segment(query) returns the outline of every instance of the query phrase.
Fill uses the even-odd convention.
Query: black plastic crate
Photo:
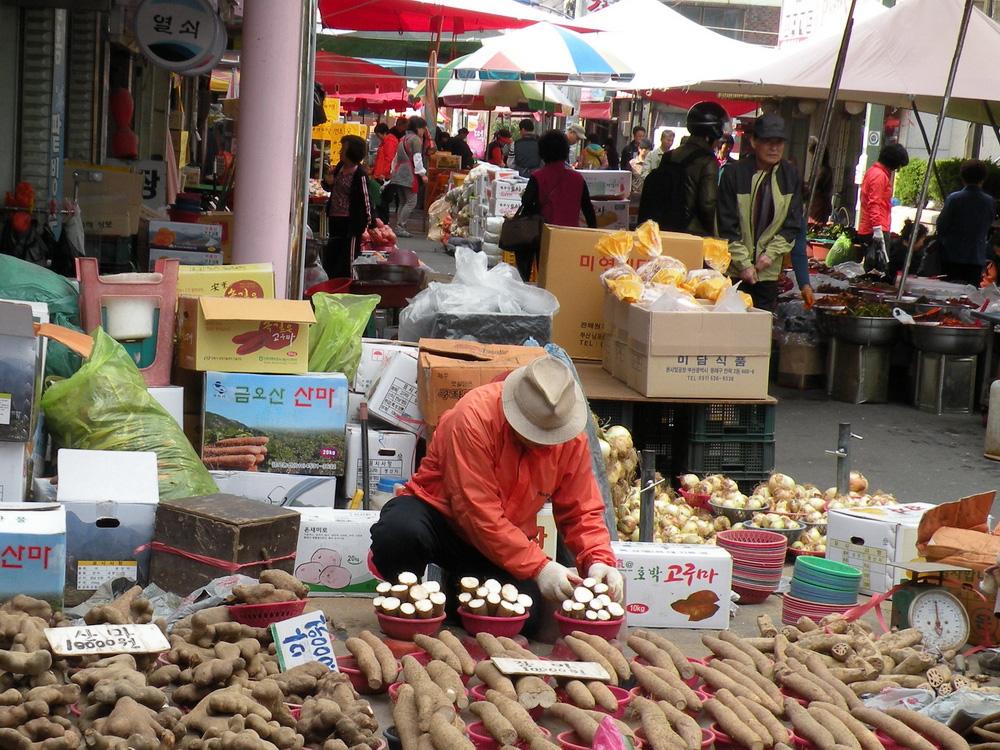
[[[682,457],[685,440],[687,436],[688,415],[684,406],[659,403],[590,400],[590,407],[602,425],[622,425],[632,434],[634,447],[639,451],[652,450],[656,455],[656,469],[664,476],[673,478],[680,469],[678,457]]]
[[[691,410],[691,437],[703,440],[713,436],[741,436],[762,439],[773,439],[775,431],[775,406],[764,404],[740,404],[716,403],[712,404],[693,406]]]
[[[775,440],[752,440],[722,437],[708,440],[692,439],[688,441],[686,463],[688,471],[699,475],[710,474],[724,474],[728,476],[735,474],[766,474],[773,470],[775,461]]]

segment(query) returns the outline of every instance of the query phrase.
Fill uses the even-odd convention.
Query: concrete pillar
[[[290,240],[290,222],[293,191],[302,187],[292,182],[300,177],[293,174],[298,116],[298,92],[302,51],[301,46],[302,3],[267,0],[246,0],[244,8],[243,39],[241,62],[240,107],[237,148],[233,258],[235,263],[270,262],[274,265],[276,295],[283,298],[286,294]]]

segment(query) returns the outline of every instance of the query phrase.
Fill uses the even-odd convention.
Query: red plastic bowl
[[[774,591],[763,590],[748,588],[734,583],[731,588],[739,597],[739,604],[751,605],[763,603]]]
[[[487,701],[486,695],[488,688],[485,684],[480,683],[469,689],[469,695],[472,701]],[[534,719],[538,719],[544,714],[544,709],[541,706],[528,710],[529,715]]]
[[[574,630],[597,636],[606,640],[611,640],[616,638],[624,622],[624,617],[615,620],[597,621],[581,620],[564,616],[559,612],[555,612],[554,616],[557,622],[560,634],[564,636],[571,635]]]
[[[497,741],[488,733],[481,722],[477,722],[467,726],[468,736],[478,750],[497,750],[501,747]],[[515,747],[525,749],[529,747],[529,743],[520,739],[515,743]],[[552,734],[546,728],[539,726],[538,728],[544,737],[548,738]]]
[[[787,539],[782,535],[772,531],[748,529],[727,530],[716,533],[717,544],[725,548],[758,550],[767,549],[783,548],[787,547]]]
[[[336,659],[339,671],[348,676],[355,690],[360,694],[368,695],[383,694],[388,690],[388,685],[383,685],[381,689],[375,690],[371,689],[361,671],[354,656],[350,655],[341,656]],[[402,668],[397,660],[397,670]]]
[[[794,700],[804,707],[808,706],[809,701],[803,698],[797,694],[792,692],[783,686],[779,688],[779,692],[785,697]]]
[[[437,617],[424,619],[414,619],[393,617],[376,611],[376,617],[383,632],[391,638],[411,642],[416,634],[421,634],[432,636],[439,631],[445,618],[443,614]]]
[[[428,652],[421,650],[408,654],[417,660],[422,666],[426,666],[433,659]],[[464,684],[468,685],[472,678],[472,675],[459,674]]]
[[[876,730],[875,733],[876,737],[882,744],[885,750],[907,750],[905,746],[898,744],[897,742],[880,730]],[[940,745],[932,742],[936,748],[940,749]]]
[[[634,691],[628,691],[623,688],[609,685],[608,688],[616,698],[618,702],[618,707],[615,712],[609,714],[614,718],[619,719],[623,718],[627,707],[635,696]],[[561,703],[572,703],[568,695],[562,688],[556,690],[558,701]],[[608,711],[599,706],[595,706],[595,710],[608,714]]]
[[[709,727],[709,731],[713,732],[715,736],[715,750],[745,750],[742,746],[738,745],[714,723]],[[812,747],[812,745],[789,730],[789,734],[792,742],[792,746],[798,750],[804,750]]]
[[[515,617],[501,617],[481,615],[470,612],[464,607],[459,607],[458,612],[465,630],[473,636],[481,632],[488,633],[496,637],[513,637],[519,634],[528,618],[528,614]]]
[[[581,744],[581,741],[574,732],[569,731],[557,734],[556,739],[559,746],[564,750],[591,750],[591,745],[587,744]],[[642,740],[637,735],[635,744],[636,750],[640,750],[645,746]]]
[[[288,602],[261,604],[248,604],[232,605],[228,606],[228,612],[233,621],[248,626],[260,628],[267,627],[273,623],[301,615],[309,600],[303,599]]]
[[[301,715],[302,705],[298,704],[286,703],[286,707],[288,708],[289,712],[294,719],[298,721]]]
[[[702,737],[701,750],[711,750],[715,743],[715,733],[709,729],[702,728]],[[636,736],[641,742],[646,743],[647,741],[646,736],[641,728],[636,730]]]

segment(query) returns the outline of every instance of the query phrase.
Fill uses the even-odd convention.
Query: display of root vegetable
[[[266,461],[268,452],[267,445],[270,439],[266,436],[251,436],[222,439],[210,444],[204,445],[202,449],[202,461],[208,469],[256,471],[258,466]]]
[[[609,587],[604,583],[592,578],[586,578],[574,590],[571,596],[561,603],[561,613],[566,617],[593,622],[605,622],[615,620],[619,620],[624,617],[624,609],[621,604],[612,600],[609,594]]]
[[[440,584],[434,581],[420,582],[416,574],[409,572],[399,573],[396,584],[384,580],[376,586],[376,596],[372,602],[376,611],[388,616],[409,619],[429,619],[443,615],[447,596],[441,591]]]
[[[459,582],[460,591],[458,598],[460,605],[472,614],[494,617],[521,617],[529,614],[534,602],[530,596],[519,592],[514,584],[503,584],[495,579],[487,579],[481,583],[476,577],[462,577]]]

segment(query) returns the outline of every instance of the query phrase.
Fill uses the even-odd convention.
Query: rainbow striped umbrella
[[[635,72],[600,42],[565,28],[546,23],[539,23],[486,41],[481,49],[466,56],[455,68],[455,77],[461,79],[547,81],[552,82],[581,81],[594,83],[632,80]]]

